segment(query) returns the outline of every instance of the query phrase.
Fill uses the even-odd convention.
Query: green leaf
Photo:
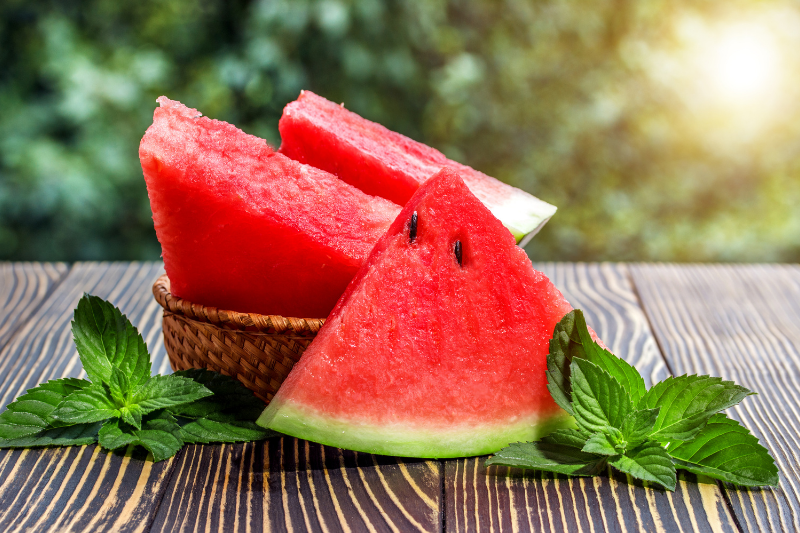
[[[570,335],[574,330],[575,311],[566,314],[556,326],[553,337],[549,342],[549,353],[547,359],[547,369],[548,389],[556,403],[569,414],[573,414],[571,402],[570,365],[575,355],[574,351],[582,350],[580,343],[571,341]]]
[[[558,405],[572,415],[571,395],[570,366],[574,359],[585,359],[595,364],[615,378],[626,391],[635,405],[644,394],[646,389],[643,378],[634,367],[601,347],[592,339],[582,311],[577,308],[564,316],[556,326],[553,337],[550,342],[550,349],[548,357],[548,389]]]
[[[133,393],[130,404],[138,404],[144,414],[160,409],[188,403],[214,394],[208,388],[188,378],[173,375],[163,376],[158,375],[151,378],[143,385]]]
[[[141,407],[135,403],[129,406],[124,406],[120,408],[120,418],[126,423],[138,429],[141,429],[142,418],[143,414]]]
[[[16,439],[37,434],[51,427],[49,421],[51,413],[66,396],[91,385],[89,381],[72,378],[61,379],[49,381],[31,389],[7,406],[7,410],[0,414],[0,439]]]
[[[625,418],[633,409],[630,397],[620,383],[609,374],[590,361],[575,358],[571,365],[571,372],[573,407],[574,415],[579,428],[588,435],[600,432],[604,432],[610,427],[621,428]]]
[[[586,436],[579,429],[560,429],[552,432],[542,439],[541,442],[549,443],[558,446],[575,448],[579,450],[583,447],[586,441]]]
[[[626,448],[633,448],[645,442],[652,433],[656,421],[659,413],[660,408],[644,409],[631,412],[624,420],[622,426],[622,438],[625,442]]]
[[[111,396],[118,406],[123,406],[127,404],[129,399],[130,389],[130,384],[128,379],[124,372],[115,367],[111,368],[111,377],[107,384],[108,385]]]
[[[141,429],[137,429],[119,420],[110,420],[104,424],[99,433],[99,444],[105,448],[112,450],[132,444],[142,446],[152,453],[154,462],[158,462],[173,456],[183,447],[184,443],[181,434],[181,429],[174,417],[165,411],[158,411],[143,418]]]
[[[51,414],[52,420],[70,425],[74,424],[99,422],[120,416],[119,410],[113,399],[107,386],[100,384],[93,384],[86,388],[72,393],[63,400]]]
[[[212,396],[189,403],[168,407],[174,415],[193,419],[206,418],[219,421],[227,421],[244,420],[251,421],[256,420],[264,409],[265,404],[240,382],[233,378],[209,370],[199,369],[193,369],[176,372],[172,375],[191,379],[203,385],[212,392]]]
[[[82,364],[91,381],[95,383],[110,383],[112,368],[116,367],[127,377],[132,388],[142,385],[150,376],[151,369],[150,358],[144,341],[138,332],[118,308],[98,297],[85,294],[78,303],[72,324],[72,331]]]
[[[180,417],[179,421],[182,425],[184,441],[193,443],[236,442],[259,440],[272,437],[278,433],[257,426],[254,422],[263,410],[265,404],[236,379],[208,370],[192,369],[178,372],[172,375],[194,380],[212,391],[213,395],[190,403],[169,407],[169,411]],[[180,419],[193,419],[183,423]]]
[[[766,485],[777,486],[779,482],[778,470],[768,450],[759,444],[758,439],[736,421],[729,419],[725,414],[715,414],[691,442],[679,442],[671,443],[667,450],[674,460],[676,467],[739,485],[754,486]]]
[[[605,432],[599,432],[592,435],[586,442],[582,449],[583,452],[591,453],[609,456],[616,456],[625,451],[617,449],[618,443],[622,435],[620,431],[615,428],[608,428],[613,431]]]
[[[672,460],[666,450],[657,442],[649,441],[619,457],[609,460],[609,464],[623,472],[631,475],[636,478],[657,483],[674,492],[677,481],[676,476],[676,471]]]
[[[79,424],[66,427],[62,427],[50,428],[28,436],[10,439],[0,439],[0,448],[22,448],[39,447],[62,446],[85,445],[92,444],[97,442],[98,429],[100,428],[100,423],[95,423],[91,424]]]
[[[522,443],[513,443],[499,451],[485,462],[487,466],[496,465],[536,469],[563,474],[579,476],[592,476],[604,471],[606,464],[606,457],[584,452],[579,449],[559,444],[545,438],[538,442]]]
[[[654,426],[651,438],[663,442],[692,440],[705,425],[711,415],[737,404],[752,392],[745,388],[717,377],[690,375],[671,377],[653,386],[639,402],[638,409],[660,407],[659,415]]]
[[[137,430],[131,426],[126,424],[118,419],[113,419],[105,422],[99,431],[99,444],[104,448],[110,450],[114,450],[128,445],[134,442],[137,438],[133,432]]]
[[[241,442],[255,441],[270,438],[280,434],[274,431],[260,427],[252,421],[223,422],[202,418],[181,426],[183,440],[187,443]]]
[[[630,364],[598,345],[591,337],[582,311],[575,309],[575,327],[584,351],[584,358],[595,364],[608,373],[620,383],[630,396],[632,401],[635,405],[645,393],[646,389],[644,381],[638,371]]]

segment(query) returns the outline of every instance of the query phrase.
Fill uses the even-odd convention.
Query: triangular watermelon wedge
[[[556,212],[556,207],[531,195],[472,168],[449,159],[441,152],[370,121],[339,105],[309,91],[302,91],[298,99],[285,107],[279,126],[282,141],[280,152],[291,158],[331,173],[369,194],[382,197],[404,206],[420,185],[445,166],[456,168],[467,186],[514,235],[523,247]]]
[[[572,307],[546,276],[536,271],[503,224],[470,192],[455,170],[446,167],[417,191],[370,254],[318,334],[258,421],[261,425],[283,433],[337,447],[388,455],[441,458],[491,453],[512,442],[534,440],[553,429],[571,424],[571,419],[554,402],[547,389],[546,358],[554,327]]]
[[[157,233],[173,295],[198,304],[237,311],[305,318],[320,318],[328,315],[375,244],[400,211],[400,207],[381,198],[373,197],[321,170],[297,162],[273,151],[264,140],[248,134],[228,123],[203,117],[197,110],[162,96],[154,113],[154,120],[142,139],[139,152]]]

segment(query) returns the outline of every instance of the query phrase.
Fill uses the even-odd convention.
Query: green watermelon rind
[[[506,202],[499,205],[486,204],[490,210],[511,232],[520,247],[524,247],[544,226],[557,211],[556,207],[529,195],[525,200],[524,204],[516,205],[513,197]]]
[[[493,187],[488,187],[483,181],[468,177],[465,182],[470,190],[513,235],[519,246],[524,247],[541,229],[557,211],[556,207],[522,190],[496,180],[487,176],[490,183],[494,181]]]
[[[555,430],[575,427],[574,419],[561,409],[545,415],[513,422],[502,421],[498,422],[486,421],[479,426],[457,425],[442,427],[410,427],[401,423],[389,425],[375,425],[367,423],[333,419],[316,413],[293,402],[273,400],[255,423],[261,426],[287,435],[333,447],[374,454],[424,458],[450,458],[491,454],[514,442],[528,442],[538,440]]]

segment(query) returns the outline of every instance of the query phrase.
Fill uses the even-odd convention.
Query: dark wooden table
[[[688,372],[726,377],[761,393],[728,412],[755,433],[774,455],[782,474],[780,488],[743,490],[692,475],[683,476],[673,494],[610,472],[598,478],[578,479],[484,466],[484,457],[453,460],[419,460],[377,456],[336,449],[288,437],[237,445],[190,445],[172,459],[154,465],[136,452],[109,454],[94,446],[28,450],[0,450],[0,531],[366,531],[800,531],[800,266],[788,265],[552,264],[538,264],[575,306],[584,309],[591,324],[614,352],[634,363],[649,383]],[[170,372],[161,334],[161,314],[150,287],[163,270],[158,263],[0,264],[0,405],[5,406],[21,393],[47,379],[82,375],[70,330],[71,313],[84,291],[104,297],[120,307],[141,331],[154,357],[153,372]]]

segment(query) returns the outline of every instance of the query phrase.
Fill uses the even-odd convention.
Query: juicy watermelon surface
[[[533,236],[556,211],[555,207],[533,196],[474,169],[451,160],[435,149],[387,129],[309,91],[303,91],[298,100],[287,105],[279,124],[282,141],[280,152],[292,158],[330,172],[367,193],[388,199],[403,206],[424,182],[446,165],[457,169],[470,190],[505,224],[518,241]]]
[[[397,215],[400,207],[388,201],[365,194],[328,173],[297,162],[275,152],[264,140],[247,134],[230,124],[202,117],[199,112],[161,96],[153,122],[141,141],[140,155],[156,229],[173,294],[197,303],[229,310],[307,318],[326,317],[375,244]]]
[[[569,421],[564,412],[557,407],[546,387],[546,356],[555,325],[572,307],[544,274],[536,271],[505,227],[471,194],[455,170],[446,168],[419,189],[375,247],[320,331],[258,421],[274,430],[328,445],[381,454],[423,457],[453,457],[491,453],[512,442],[533,440]],[[461,264],[455,252],[457,241],[461,246]],[[411,230],[416,212],[416,234]]]

